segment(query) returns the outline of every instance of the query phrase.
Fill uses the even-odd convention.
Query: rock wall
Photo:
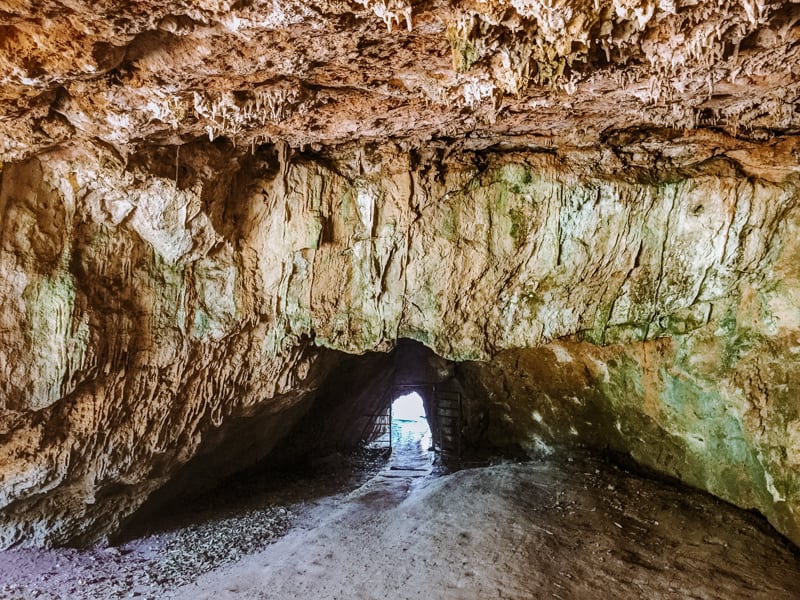
[[[222,141],[143,151],[125,158],[103,145],[64,148],[3,168],[0,195],[0,333],[0,507],[0,545],[84,542],[108,535],[194,456],[214,457],[214,470],[239,467],[264,456],[308,410],[347,352],[388,351],[401,337],[421,341],[441,356],[459,362],[463,386],[489,403],[486,439],[512,441],[533,450],[573,439],[630,452],[635,459],[747,507],[756,507],[796,542],[800,541],[800,368],[800,314],[798,141],[790,137],[762,145],[737,143],[721,154],[709,139],[623,130],[592,151],[522,150],[451,154],[443,141],[412,152],[389,145],[344,147],[322,154],[293,154],[286,145],[263,146],[246,155]]]

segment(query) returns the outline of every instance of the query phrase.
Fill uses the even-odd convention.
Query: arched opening
[[[274,404],[265,403],[263,409],[239,420],[229,420],[225,427],[207,434],[208,445],[160,490],[154,493],[130,520],[120,537],[127,538],[158,527],[154,521],[183,511],[188,500],[218,494],[227,497],[227,490],[240,486],[255,494],[273,479],[296,481],[318,479],[330,480],[331,488],[386,467],[391,471],[429,471],[447,458],[442,442],[448,430],[461,431],[448,420],[445,390],[453,377],[450,361],[443,359],[419,342],[403,339],[391,353],[371,352],[360,355],[350,355],[332,350],[319,350],[320,374],[317,386],[295,402],[292,397],[277,400],[288,402],[292,407],[275,412]]]
[[[406,391],[394,399],[391,406],[391,428],[392,456],[394,461],[411,462],[416,464],[430,462],[430,452],[432,448],[432,442],[431,431],[426,414],[423,398],[415,391]]]

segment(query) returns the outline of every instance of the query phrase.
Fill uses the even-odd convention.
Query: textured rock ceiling
[[[800,129],[800,3],[759,0],[491,0],[466,2],[385,0],[332,1],[260,0],[0,0],[0,160],[8,162],[68,141],[97,138],[123,151],[131,145],[184,143],[202,137],[227,137],[241,148],[281,140],[293,147],[390,138],[416,146],[434,138],[456,139],[473,148],[499,144],[570,147],[596,144],[604,132],[635,127],[714,128],[731,136],[725,146],[797,134]]]

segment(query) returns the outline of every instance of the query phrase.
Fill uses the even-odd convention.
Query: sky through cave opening
[[[392,438],[392,453],[395,458],[405,458],[421,460],[427,460],[429,450],[432,445],[431,430],[426,416],[423,399],[416,391],[400,395],[393,401],[392,406],[391,434]]]

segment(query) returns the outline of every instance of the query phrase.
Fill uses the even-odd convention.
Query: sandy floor
[[[265,548],[286,532],[292,524],[312,509],[335,505],[342,496],[374,476],[385,464],[385,450],[363,450],[345,456],[336,454],[314,464],[278,473],[250,473],[230,481],[214,492],[191,502],[181,502],[150,523],[148,530],[124,543],[78,550],[66,548],[49,550],[18,549],[0,552],[0,599],[112,599],[134,597],[155,600],[168,597],[175,588],[220,565],[232,562]]]
[[[535,464],[509,464],[461,471],[447,477],[419,477],[428,457],[405,446],[387,469],[334,508],[326,507],[265,551],[226,568],[213,571],[177,592],[182,599],[266,598],[273,599],[395,599],[664,598],[800,598],[800,557],[758,519],[702,494],[653,482],[614,468],[587,456]]]
[[[203,599],[401,599],[660,598],[779,599],[800,598],[800,556],[760,519],[700,493],[645,479],[588,456],[576,455],[534,463],[494,465],[441,476],[432,473],[427,445],[416,434],[394,439],[395,452],[382,471],[348,494],[335,494],[336,485],[320,487],[318,480],[288,483],[294,494],[309,494],[304,502],[235,511],[228,506],[226,518],[204,516],[163,532],[112,549],[0,552],[0,598],[117,598],[122,597]],[[171,548],[185,561],[178,577],[165,575],[164,563],[171,557],[163,548]],[[199,564],[197,554],[213,554],[215,548],[225,556]],[[263,538],[243,547],[236,539]],[[259,518],[278,524],[258,529]],[[163,575],[148,578],[147,569]],[[240,549],[225,555],[224,548]],[[290,525],[287,535],[276,539]],[[323,465],[322,472],[336,470]]]

